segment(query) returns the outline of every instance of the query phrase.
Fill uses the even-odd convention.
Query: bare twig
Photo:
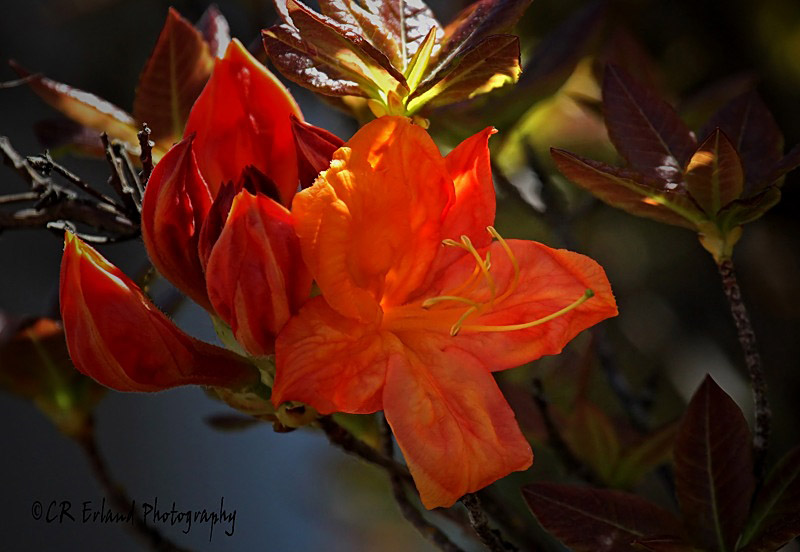
[[[116,154],[110,142],[107,133],[102,133],[101,138],[105,151],[106,159],[111,170],[111,175],[108,181],[109,185],[113,188],[122,201],[127,212],[140,212],[141,208],[137,201],[134,188],[128,182],[122,167],[122,162]]]
[[[519,550],[516,546],[505,540],[501,532],[497,529],[492,527],[487,516],[482,507],[481,502],[477,495],[473,493],[469,493],[461,498],[460,501],[466,508],[471,525],[481,541],[491,552],[513,552]]]
[[[161,552],[184,552],[188,550],[178,546],[165,537],[156,528],[148,526],[146,522],[136,510],[131,500],[120,485],[112,479],[107,465],[101,454],[97,445],[93,422],[91,419],[87,424],[86,429],[76,440],[84,452],[91,466],[94,475],[100,484],[117,513],[131,512],[131,525],[136,535],[153,550]]]
[[[118,207],[115,201],[108,196],[96,190],[76,175],[61,165],[57,163],[50,157],[49,152],[38,156],[30,156],[26,159],[36,170],[46,175],[52,171],[62,176],[68,182],[89,195],[107,204]]]
[[[755,418],[753,442],[756,476],[760,478],[764,474],[765,459],[771,428],[771,412],[767,395],[767,384],[756,342],[756,338],[747,309],[743,301],[740,288],[736,276],[732,259],[726,259],[717,264],[724,292],[729,304],[732,316],[736,326],[739,341],[744,355],[752,386],[755,409]]]
[[[428,521],[422,514],[411,502],[407,496],[403,478],[395,472],[389,471],[390,479],[393,495],[398,506],[405,519],[411,523],[423,537],[444,552],[464,552],[461,548],[452,542],[443,531]],[[384,455],[388,458],[392,458],[394,448],[391,431],[384,417],[381,434]]]
[[[155,143],[150,140],[151,130],[146,124],[142,124],[142,130],[137,133],[141,152],[140,155],[140,159],[142,166],[142,170],[139,174],[139,181],[142,187],[142,192],[146,185],[154,168],[152,154],[152,149]]]

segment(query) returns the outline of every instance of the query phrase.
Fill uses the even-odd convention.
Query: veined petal
[[[426,132],[403,117],[382,117],[366,125],[336,153],[329,169],[321,174],[313,186],[297,195],[292,206],[304,258],[329,304],[342,314],[370,323],[380,317],[381,308],[400,304],[424,282],[432,262],[440,247],[440,227],[443,212],[454,198],[453,185],[437,148]]]
[[[273,353],[275,337],[292,314],[296,313],[309,294],[311,286],[311,277],[302,260],[290,213],[281,205],[261,194],[254,195],[243,189],[234,199],[226,223],[210,255],[206,269],[209,298],[217,314],[230,325],[236,338],[251,354],[264,355]]]
[[[150,258],[159,272],[182,291],[207,310],[211,310],[202,269],[197,252],[199,233],[212,202],[208,187],[198,169],[191,136],[172,147],[155,167],[146,187],[142,205],[142,236]]]
[[[425,508],[448,507],[465,494],[482,488],[514,471],[525,470],[532,464],[533,456],[530,446],[520,431],[513,412],[504,398],[492,376],[476,358],[460,349],[454,348],[439,349],[426,342],[424,334],[418,334],[412,344],[402,355],[393,355],[389,363],[383,397],[385,414],[413,476]]]
[[[69,353],[77,369],[106,386],[122,391],[157,391],[171,387],[190,384],[236,387],[259,381],[257,371],[248,363],[232,353],[197,340],[182,332],[145,298],[140,289],[118,269],[74,235],[67,233],[61,269],[60,292],[60,306]]]
[[[238,40],[232,39],[224,58],[218,59],[211,77],[192,108],[186,127],[186,135],[196,133],[195,145],[200,169],[214,196],[222,182],[237,181],[243,168],[248,165],[253,165],[275,182],[280,191],[282,202],[289,205],[298,185],[298,172],[290,116],[302,117],[300,110],[288,91],[273,74],[248,53]]]
[[[362,323],[352,318],[344,317],[331,308],[320,295],[307,302],[298,315],[292,318],[280,334],[276,344],[276,375],[271,400],[276,407],[286,401],[294,400],[309,404],[322,414],[335,412],[372,413],[382,408],[382,391],[389,357],[403,348],[393,335],[380,331],[377,325]]]

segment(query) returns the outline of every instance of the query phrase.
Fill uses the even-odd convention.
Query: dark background
[[[218,526],[209,545],[207,527],[194,527],[189,535],[166,530],[178,543],[199,550],[425,550],[427,545],[399,517],[382,474],[333,450],[321,435],[305,431],[276,435],[267,425],[232,434],[209,429],[202,418],[226,410],[194,387],[150,395],[109,393],[97,410],[99,444],[115,476],[137,502],[177,503],[179,509],[215,509],[224,495],[226,508],[237,510],[235,536],[226,538]],[[679,415],[681,405],[708,371],[750,414],[749,394],[736,338],[713,263],[689,231],[664,226],[598,205],[573,226],[579,250],[593,256],[606,268],[620,306],[620,316],[607,325],[627,371],[635,381],[657,371],[665,375],[658,401],[665,419]],[[791,145],[800,141],[800,5],[790,0],[748,2],[632,1],[611,3],[615,22],[628,28],[660,68],[663,88],[675,101],[686,100],[723,78],[746,72],[760,79],[759,89]],[[202,2],[91,0],[5,0],[0,21],[0,59],[13,58],[30,68],[131,109],[135,83],[171,4],[190,20],[197,20],[207,5]],[[99,505],[102,494],[78,448],[25,401],[1,394],[0,538],[7,550],[141,549],[119,526],[36,523],[30,515],[33,501],[70,500],[75,508],[88,499]],[[750,308],[767,372],[775,418],[772,459],[799,441],[797,396],[800,391],[800,251],[798,175],[787,177],[783,201],[763,219],[747,226],[735,255],[746,302]],[[41,315],[53,308],[62,245],[60,239],[41,230],[0,234],[0,309],[19,315]],[[24,155],[40,152],[31,124],[55,113],[25,88],[0,90],[0,129]],[[507,237],[528,237],[560,245],[535,214],[509,194],[500,199],[499,229]],[[269,1],[218,2],[231,24],[232,33],[248,45],[274,17]],[[535,0],[519,29],[528,46],[586,2]],[[308,94],[293,88],[307,118],[347,138],[354,128]],[[139,241],[102,248],[102,252],[131,275],[141,264],[145,254]],[[195,335],[213,340],[213,331],[197,307],[181,309],[176,322]],[[70,157],[61,161],[89,181],[102,182],[108,173],[101,162]],[[10,170],[0,167],[0,192],[23,191],[25,186]],[[456,8],[456,2],[434,4],[443,22]],[[0,81],[15,78],[10,69],[0,68]]]

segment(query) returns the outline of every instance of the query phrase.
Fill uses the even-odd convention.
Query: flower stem
[[[751,381],[755,410],[755,419],[753,440],[754,458],[754,467],[757,478],[763,474],[765,458],[770,434],[771,418],[771,411],[767,396],[767,384],[756,342],[756,337],[752,327],[747,309],[742,299],[741,291],[736,276],[732,259],[728,258],[720,261],[718,267],[724,292],[729,304],[736,327],[739,341],[743,351],[746,364]]]
[[[463,496],[460,500],[467,510],[470,523],[481,541],[490,552],[511,552],[519,550],[516,546],[506,541],[501,533],[498,529],[492,527],[477,495],[472,492]]]

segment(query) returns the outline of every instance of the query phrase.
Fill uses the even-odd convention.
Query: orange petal
[[[493,378],[475,358],[459,349],[440,349],[425,341],[422,333],[412,349],[404,355],[392,355],[389,364],[383,398],[385,414],[413,476],[425,508],[448,507],[465,494],[476,491],[513,472],[528,469],[533,459],[531,448],[520,431],[513,412],[504,398]]]
[[[382,408],[382,393],[388,357],[394,351],[402,350],[401,344],[390,334],[379,332],[377,326],[361,323],[351,318],[344,317],[332,309],[323,298],[318,296],[309,301],[301,310],[298,316],[292,318],[280,334],[276,344],[276,375],[271,400],[276,407],[283,402],[293,400],[309,404],[322,414],[334,412],[371,413]]]
[[[122,391],[156,391],[180,385],[192,384],[235,387],[258,381],[257,372],[249,363],[227,351],[199,341],[182,332],[145,298],[140,289],[118,269],[74,235],[67,233],[61,269],[60,306],[69,353],[77,369],[104,385]]]
[[[321,174],[313,186],[296,195],[292,208],[305,260],[329,304],[344,315],[374,322],[380,315],[380,307],[400,304],[425,281],[430,266],[440,247],[440,227],[442,214],[453,197],[453,187],[442,158],[434,143],[424,130],[402,117],[383,117],[367,124],[335,154],[330,169]]]
[[[520,277],[515,289],[507,298],[495,302],[494,307],[485,306],[478,314],[468,318],[459,334],[451,339],[454,346],[472,354],[492,370],[512,368],[546,355],[558,354],[569,341],[586,328],[617,314],[616,304],[607,278],[601,266],[589,257],[562,249],[554,249],[536,242],[517,240],[506,240],[520,265]],[[499,243],[495,242],[480,254],[485,257],[487,249],[491,255],[491,273],[496,285],[496,295],[500,298],[514,281],[514,271],[511,262]],[[435,288],[427,291],[424,296],[440,295],[461,284],[474,269],[475,263],[471,257],[465,256],[441,274]],[[548,322],[527,329],[497,332],[471,330],[470,326],[502,326],[526,323],[551,315],[579,299],[590,288],[595,295],[576,308]],[[429,309],[428,315],[439,324],[437,333],[446,335],[445,326],[453,322],[468,306],[450,303]],[[467,295],[471,300],[488,303],[492,297],[488,287],[481,281],[481,286]]]
[[[302,117],[299,107],[281,82],[251,55],[238,40],[232,39],[224,58],[218,59],[211,77],[193,107],[186,126],[185,136],[196,132],[195,145],[200,169],[214,196],[222,182],[237,181],[245,166],[253,165],[275,182],[280,191],[282,202],[288,206],[298,186],[298,170],[290,116]]]
[[[171,148],[154,169],[146,187],[142,205],[142,236],[150,258],[160,273],[187,295],[206,309],[210,310],[202,268],[197,253],[199,233],[211,205],[211,197],[207,186],[198,169],[191,136]]]
[[[301,258],[298,240],[293,229],[290,212],[274,201],[260,194],[254,195],[244,190],[234,198],[227,220],[209,258],[206,272],[209,298],[219,316],[230,325],[236,338],[250,354],[263,355],[273,353],[275,337],[283,326],[309,296],[311,285],[311,277]]]

